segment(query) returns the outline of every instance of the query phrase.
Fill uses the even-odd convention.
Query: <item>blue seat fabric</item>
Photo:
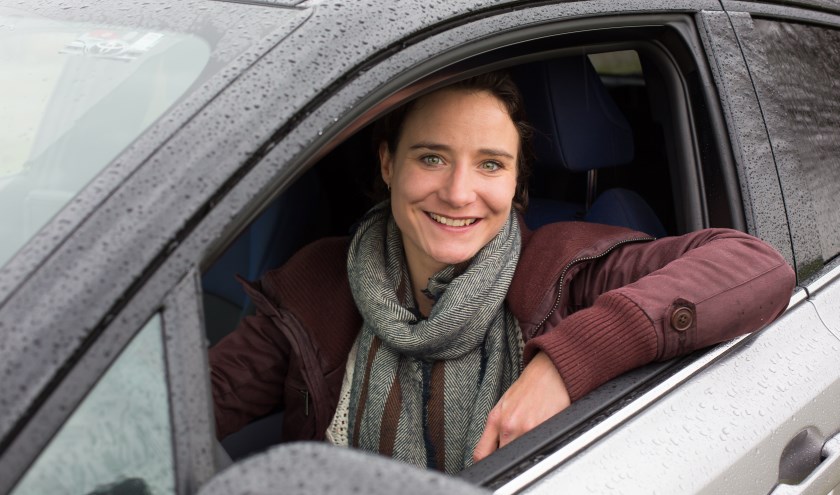
[[[533,172],[535,180],[542,180],[554,170],[577,173],[611,167],[624,166],[632,163],[634,155],[633,130],[612,98],[586,55],[577,55],[525,64],[511,71],[524,96],[527,117],[535,129],[534,148],[536,159]],[[665,235],[665,229],[649,205],[635,192],[625,189],[604,191],[593,203],[588,212],[584,205],[551,198],[532,197],[525,215],[526,223],[532,228],[556,221],[580,220],[628,227],[646,232],[657,237]]]
[[[267,270],[281,266],[293,253],[313,238],[313,221],[316,216],[311,210],[318,203],[319,187],[315,176],[309,172],[293,184],[264,211],[251,224],[233,243],[203,276],[202,283],[204,292],[223,299],[232,305],[241,309],[240,318],[249,310],[249,300],[234,275],[239,275],[249,280],[256,280]]]

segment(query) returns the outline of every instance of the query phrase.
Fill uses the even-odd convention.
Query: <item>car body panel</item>
[[[837,298],[840,297],[840,266],[835,262],[832,269],[809,285],[808,288],[811,295],[809,299],[813,302],[820,317],[830,331],[832,331],[837,338],[840,339],[840,312],[837,311]]]
[[[790,440],[806,427],[816,427],[826,438],[840,430],[840,417],[826,413],[840,402],[840,378],[836,364],[840,358],[840,341],[823,325],[811,303],[806,301],[787,313],[771,327],[747,339],[724,357],[636,416],[535,484],[526,493],[588,492],[661,493],[766,493],[775,486],[782,452]]]
[[[294,9],[241,5],[261,14],[269,33],[251,40],[232,64],[146,132],[30,242],[30,246],[0,271],[0,398],[0,493],[10,488],[100,376],[153,313],[163,309],[171,387],[178,492],[191,493],[219,468],[208,446],[209,414],[204,351],[198,347],[202,325],[197,274],[285,187],[340,140],[383,113],[388,104],[425,89],[415,84],[434,72],[447,80],[447,69],[486,51],[578,29],[594,29],[585,19],[646,19],[638,14],[694,14],[716,81],[738,170],[748,229],[774,244],[793,263],[793,253],[779,180],[761,111],[750,78],[728,15],[717,1],[594,1],[532,6],[525,2],[398,2],[359,8],[340,2],[304,1]],[[797,303],[781,320],[757,335],[719,348],[713,359],[644,399],[646,405],[599,434],[585,451],[534,485],[532,489],[633,487],[639,480],[662,480],[662,485],[699,491],[737,487],[748,491],[767,490],[768,477],[748,481],[749,466],[778,464],[778,450],[806,423],[827,434],[836,427],[823,411],[838,396],[836,372],[828,367],[837,357],[835,289],[827,284],[811,301]],[[675,460],[645,467],[640,448]],[[778,400],[780,409],[754,409],[746,400],[752,393],[756,400]],[[775,436],[748,420],[758,418],[780,427]],[[718,458],[715,442],[740,442]],[[806,391],[791,383],[794,377],[810,380]],[[197,9],[229,3],[188,2]],[[744,472],[727,472],[727,460]],[[755,387],[761,377],[773,385]],[[711,457],[707,469],[697,466]]]
[[[779,0],[762,1],[742,0],[722,0],[725,9],[729,11],[753,11],[777,12],[784,11],[793,7],[800,7],[807,8],[810,15],[816,18],[821,17],[823,13],[840,13],[840,3],[836,0],[798,0],[794,2]]]

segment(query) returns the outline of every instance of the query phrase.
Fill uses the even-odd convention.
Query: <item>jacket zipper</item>
[[[309,393],[308,389],[298,389],[298,390],[303,396],[305,404],[304,409],[304,416],[307,417],[309,416]]]
[[[308,343],[302,341],[294,330],[287,327],[287,331],[281,330],[289,340],[292,348],[298,352],[300,358],[303,362],[301,373],[305,388],[298,388],[298,392],[304,396],[304,418],[309,416],[311,401],[316,415],[315,419],[317,428],[318,411],[315,403],[314,398],[318,396],[317,391],[313,385],[317,381],[310,375],[312,374],[311,365],[317,365],[317,359]],[[258,297],[264,305],[271,310],[269,316],[274,319],[280,320],[281,317],[277,308],[267,300],[266,296],[260,291],[254,291],[254,294],[249,294],[255,301]],[[278,329],[282,328],[277,322]]]
[[[567,263],[561,272],[559,279],[557,294],[554,304],[551,309],[541,321],[533,329],[528,336],[529,340],[533,338],[539,330],[557,309],[561,301],[565,276],[569,269],[576,264],[587,261],[591,261],[605,256],[620,246],[634,242],[649,241],[655,240],[655,237],[636,237],[617,242],[598,254],[590,256],[579,257],[574,259]]]

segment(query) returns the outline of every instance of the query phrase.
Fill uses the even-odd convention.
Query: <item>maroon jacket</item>
[[[772,247],[742,232],[724,229],[712,229],[657,240],[627,229],[587,223],[556,223],[531,232],[523,227],[521,256],[505,302],[518,320],[526,342],[525,361],[541,350],[552,359],[562,377],[573,401],[619,374],[656,360],[664,360],[762,328],[785,310],[794,284],[793,271]],[[221,438],[278,407],[284,407],[282,440],[322,439],[336,409],[348,353],[362,324],[350,292],[345,260],[349,238],[321,239],[297,252],[283,267],[267,272],[258,284],[243,282],[257,309],[257,315],[245,318],[237,329],[209,350],[217,434]]]

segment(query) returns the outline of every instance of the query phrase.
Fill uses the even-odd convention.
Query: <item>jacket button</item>
[[[673,312],[671,316],[671,326],[677,331],[682,332],[688,330],[691,326],[694,319],[694,315],[692,310],[685,307],[681,307]]]

